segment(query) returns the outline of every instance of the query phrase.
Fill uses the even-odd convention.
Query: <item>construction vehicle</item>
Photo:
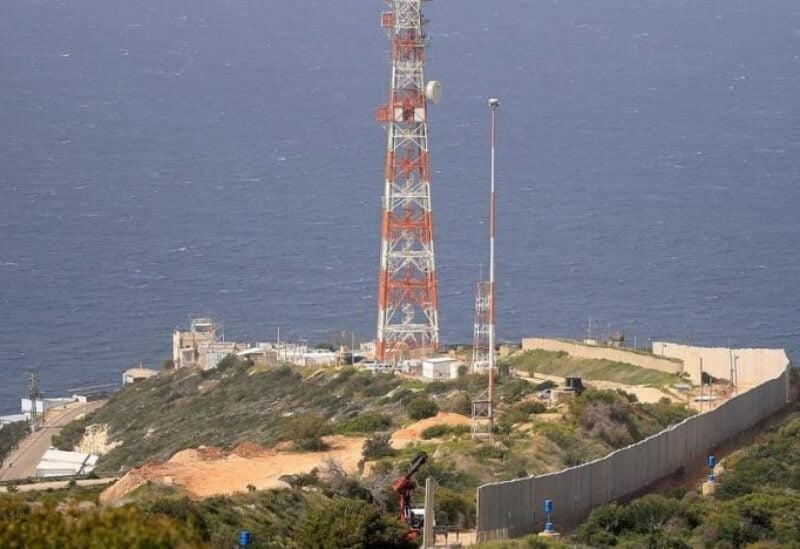
[[[415,539],[421,535],[424,525],[424,518],[414,513],[411,503],[412,491],[418,486],[413,477],[417,472],[427,461],[429,456],[424,452],[420,452],[415,458],[406,474],[399,478],[392,485],[392,489],[399,495],[400,520],[408,526],[409,530],[409,539]]]

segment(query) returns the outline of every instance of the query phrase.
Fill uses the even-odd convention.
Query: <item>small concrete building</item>
[[[459,362],[455,358],[447,357],[438,357],[436,358],[430,358],[422,360],[422,377],[431,380],[448,380],[458,378],[458,370]]]
[[[123,386],[130,384],[139,383],[157,375],[157,371],[151,369],[140,367],[127,369],[123,374],[122,381]]]
[[[84,475],[90,473],[94,468],[98,460],[98,455],[62,451],[50,447],[46,452],[37,466],[36,471],[36,476],[40,478],[69,476]]]

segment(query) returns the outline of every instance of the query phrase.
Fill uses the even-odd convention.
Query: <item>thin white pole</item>
[[[489,413],[490,423],[493,428],[494,422],[494,386],[495,364],[495,330],[496,326],[495,305],[495,207],[496,137],[497,108],[501,105],[497,98],[490,98],[488,104],[491,111],[491,167],[490,190],[490,258],[489,293],[489,354],[488,358],[489,376]]]

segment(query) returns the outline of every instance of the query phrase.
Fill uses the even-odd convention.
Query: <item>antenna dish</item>
[[[442,99],[442,86],[440,82],[435,80],[431,80],[433,81],[429,81],[426,87],[426,98],[434,104],[439,104]]]

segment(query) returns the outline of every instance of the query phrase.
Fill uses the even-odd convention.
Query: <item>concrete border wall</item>
[[[702,347],[663,342],[652,342],[653,354],[682,360],[685,366],[685,371],[689,373],[691,381],[696,385],[700,383],[701,358],[703,371],[714,377],[729,380],[733,377],[737,386],[752,386],[757,385],[767,379],[771,379],[780,374],[790,362],[784,350],[756,348],[742,349],[732,349],[721,347]]]
[[[587,345],[580,343],[544,338],[526,338],[522,340],[522,351],[541,350],[556,352],[565,352],[576,357],[588,359],[601,359],[630,364],[644,368],[656,370],[668,373],[679,373],[683,371],[683,364],[677,361],[633,352],[629,350],[608,347]]]
[[[545,519],[541,510],[544,499],[552,499],[555,507],[554,517],[557,524],[567,527],[577,525],[593,508],[630,495],[688,466],[701,466],[711,449],[773,414],[786,404],[788,393],[788,372],[785,368],[778,376],[729,400],[713,410],[694,416],[640,442],[616,451],[601,459],[555,473],[481,486],[477,496],[477,535],[480,542],[519,536],[543,530]]]

